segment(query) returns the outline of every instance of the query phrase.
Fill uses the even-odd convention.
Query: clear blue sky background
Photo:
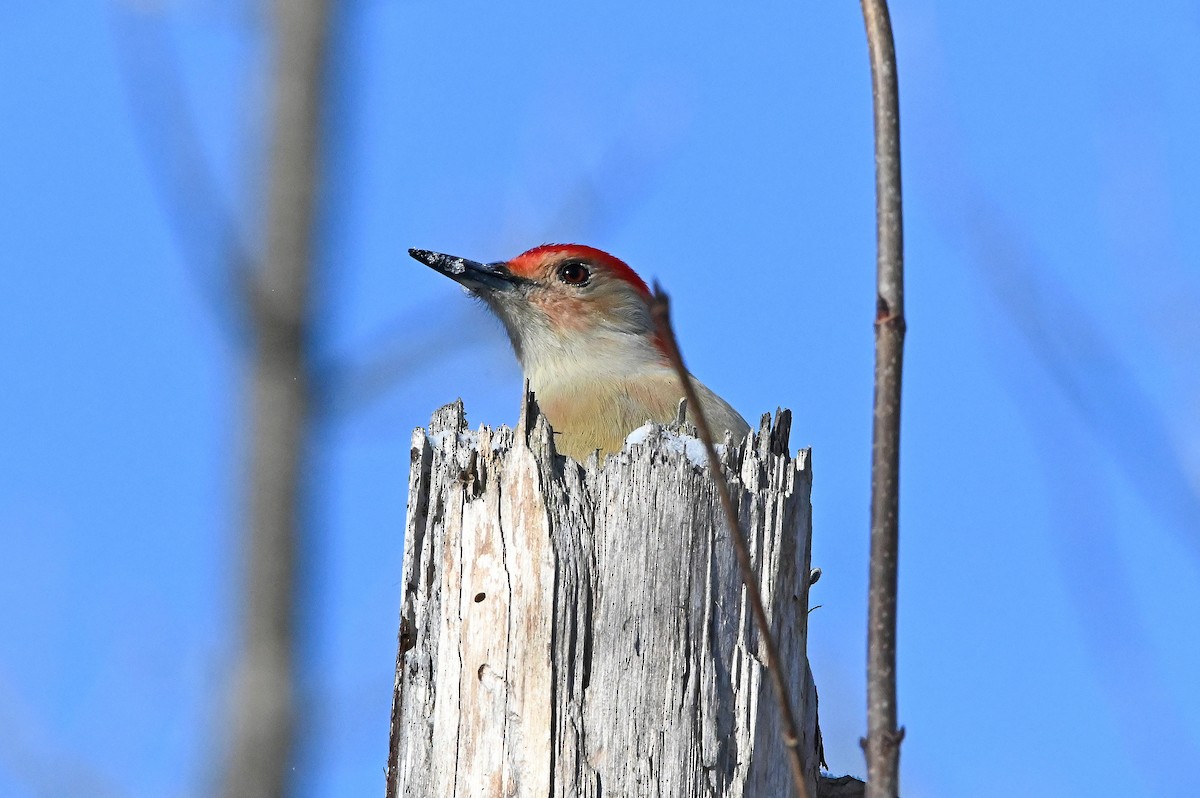
[[[339,4],[334,21],[318,281],[321,357],[343,374],[390,352],[386,377],[338,384],[313,444],[303,664],[305,719],[296,778],[304,797],[381,794],[398,608],[409,433],[439,405],[462,395],[474,423],[514,421],[521,378],[499,330],[453,286],[403,254],[409,245],[497,260],[544,241],[584,241],[612,251],[674,293],[677,325],[693,370],[749,417],[785,404],[796,411],[793,443],[815,447],[815,603],[809,641],[831,769],[861,774],[874,247],[869,75],[857,3],[606,5],[600,9],[360,0]],[[1194,2],[957,3],[915,0],[893,8],[901,64],[910,328],[905,380],[899,677],[904,796],[1200,796],[1200,223],[1200,7]],[[0,722],[0,795],[201,796],[212,790],[232,647],[244,452],[246,372],[238,337],[211,289],[231,231],[256,250],[269,44],[256,7],[233,0],[9,0],[0,6]]]

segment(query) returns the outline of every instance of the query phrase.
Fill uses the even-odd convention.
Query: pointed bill
[[[511,290],[524,281],[511,273],[504,263],[485,264],[464,258],[418,249],[409,249],[410,256],[426,265],[472,290]]]

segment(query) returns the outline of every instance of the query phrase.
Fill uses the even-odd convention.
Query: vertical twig
[[[269,159],[265,260],[250,297],[254,339],[249,501],[240,650],[235,674],[229,754],[223,775],[223,794],[231,798],[282,796],[286,790],[295,721],[294,631],[297,600],[296,568],[304,454],[312,401],[310,394],[309,291],[318,166],[320,97],[327,32],[327,0],[275,0],[275,21],[277,33]]]
[[[871,61],[875,139],[877,222],[877,303],[875,325],[875,384],[871,484],[871,528],[868,609],[868,733],[864,742],[867,764],[867,798],[897,798],[899,786],[899,750],[904,731],[897,727],[896,680],[896,613],[897,601],[899,460],[902,353],[906,327],[903,302],[903,244],[898,90],[894,42],[886,0],[861,0]]]
[[[677,373],[687,402],[688,416],[694,422],[707,454],[709,469],[716,485],[762,644],[766,652],[767,666],[775,690],[792,779],[798,798],[808,798],[803,759],[800,749],[800,736],[793,711],[789,692],[780,663],[777,647],[771,632],[758,581],[751,564],[748,545],[740,527],[708,423],[684,362],[671,325],[668,296],[656,282],[654,296],[651,302],[651,312],[671,365]]]

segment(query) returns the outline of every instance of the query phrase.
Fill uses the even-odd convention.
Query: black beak
[[[524,280],[511,273],[503,263],[485,264],[462,258],[424,250],[409,248],[410,256],[468,288],[474,290],[482,289],[501,290],[512,289]]]

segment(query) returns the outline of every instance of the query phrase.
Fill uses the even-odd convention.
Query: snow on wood
[[[680,796],[779,798],[792,792],[775,702],[713,482],[692,457],[679,429],[645,428],[619,453],[580,464],[554,453],[553,434],[530,397],[517,428],[467,430],[462,402],[444,407],[413,437],[400,631],[387,780],[387,796]],[[790,413],[783,411],[738,446],[728,441],[721,458],[748,539],[799,719],[810,795],[815,795],[819,756],[815,688],[805,659],[811,526],[809,451],[787,455]]]

